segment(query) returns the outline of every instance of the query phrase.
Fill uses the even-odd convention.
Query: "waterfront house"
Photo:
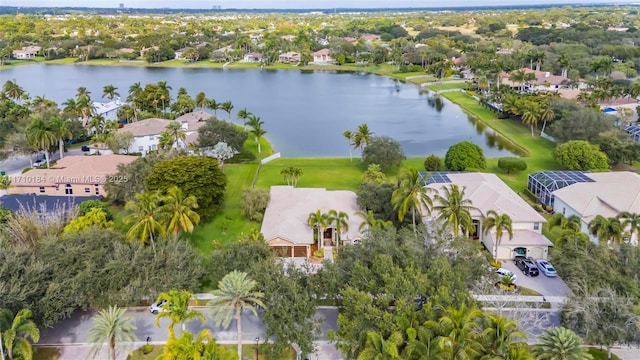
[[[326,48],[320,50],[313,53],[313,63],[319,65],[331,65],[335,63],[335,60],[331,57],[330,53],[330,49]]]

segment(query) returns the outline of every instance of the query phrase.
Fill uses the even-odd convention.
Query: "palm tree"
[[[11,185],[11,178],[7,175],[0,175],[0,194],[4,194],[6,191]]]
[[[433,207],[438,213],[438,219],[444,221],[453,226],[454,236],[458,237],[461,227],[466,233],[475,231],[470,211],[477,208],[473,207],[470,199],[465,199],[465,186],[461,189],[455,184],[453,184],[449,187],[443,186],[442,189],[443,195],[437,194],[434,199],[439,205]]]
[[[74,98],[70,98],[61,104],[64,105],[63,112],[65,114],[67,114],[75,120],[76,120],[80,117],[80,113],[78,111],[78,107],[76,102]]]
[[[544,121],[543,122],[543,125],[541,130],[541,134],[545,132],[544,131],[546,127],[547,122],[552,122],[555,118],[555,114],[551,108],[550,107],[548,102],[546,102],[540,109],[540,114],[539,112],[540,120]]]
[[[175,141],[173,136],[167,131],[166,131],[161,132],[161,133],[158,145],[160,150],[171,150]]]
[[[243,124],[247,125],[246,124],[246,121],[249,116],[254,115],[250,112],[248,112],[246,108],[242,108],[244,109],[239,110],[237,114],[237,118],[243,120]]]
[[[376,228],[379,229],[384,229],[393,226],[393,223],[390,221],[385,221],[381,219],[376,219],[374,214],[372,210],[368,210],[367,212],[361,211],[356,211],[356,215],[360,216],[363,220],[359,226],[358,231],[361,232],[365,231],[367,228],[370,229]]]
[[[425,186],[422,178],[416,169],[412,168],[402,168],[398,177],[399,183],[398,188],[392,194],[391,202],[398,215],[398,219],[402,222],[407,212],[411,211],[414,231],[417,235],[416,218],[416,213],[423,217],[423,214],[430,214],[433,203],[428,194],[434,190]]]
[[[437,338],[437,346],[439,355],[439,359],[472,359],[478,357],[482,345],[480,342],[480,325],[478,320],[482,318],[482,311],[478,309],[469,309],[464,306],[457,308],[448,308],[443,315],[437,322],[433,320],[427,321],[427,325],[437,330],[439,335]]]
[[[330,209],[328,213],[329,224],[335,224],[337,244],[340,244],[341,238],[341,234],[349,231],[348,223],[349,217],[347,213],[342,211],[338,211],[334,209]]]
[[[349,145],[349,148],[350,162],[352,162],[352,148],[354,145],[354,135],[351,131],[347,130],[343,132],[343,138],[344,136],[347,140]]]
[[[221,104],[217,102],[216,101],[215,99],[211,99],[208,101],[207,108],[208,108],[214,111],[214,115],[217,119],[217,110],[221,109]]]
[[[234,107],[231,101],[224,101],[224,102],[220,104],[220,109],[228,113],[229,120],[231,120],[231,113]]]
[[[640,80],[637,80],[630,85],[629,94],[634,98],[636,98],[640,96]]]
[[[501,359],[507,358],[512,359],[509,355],[513,347],[521,347],[526,344],[526,335],[523,331],[519,330],[517,322],[495,314],[486,314],[485,319],[484,330],[481,335],[485,344],[484,351],[486,357]]]
[[[509,236],[510,241],[513,237],[512,219],[506,214],[499,215],[495,210],[489,210],[483,222],[484,233],[487,234],[492,230],[495,229],[494,259],[497,261],[498,253],[498,248],[500,245],[504,230]]]
[[[166,81],[162,80],[157,83],[159,92],[160,92],[160,98],[162,102],[162,106],[163,112],[164,112],[170,100],[170,95],[169,91],[172,90],[172,87],[168,85]]]
[[[94,343],[91,353],[94,359],[99,354],[104,343],[108,342],[108,357],[112,360],[116,360],[116,344],[120,342],[133,342],[137,340],[135,332],[136,326],[132,323],[133,319],[125,315],[126,309],[122,309],[115,306],[111,306],[107,309],[100,310],[98,314],[93,319],[94,325],[89,331],[89,342]]]
[[[39,150],[44,151],[48,169],[50,165],[49,154],[49,149],[57,140],[55,133],[52,130],[47,123],[40,115],[36,114],[32,116],[32,120],[26,129],[27,139],[30,145]]]
[[[560,75],[564,78],[568,78],[568,71],[571,66],[569,58],[564,54],[561,54],[557,61],[559,65],[560,65],[562,69],[562,74]]]
[[[189,302],[193,297],[191,293],[185,290],[181,291],[173,289],[166,293],[161,293],[156,301],[166,300],[167,302],[162,311],[160,311],[156,317],[155,324],[159,327],[160,320],[163,318],[169,318],[170,322],[168,326],[169,334],[169,339],[175,338],[175,333],[174,328],[175,324],[182,324],[182,333],[186,333],[186,322],[195,319],[200,319],[204,324],[205,318],[198,310],[189,309]]]
[[[136,195],[136,200],[126,202],[125,209],[130,213],[124,218],[124,222],[128,224],[133,224],[129,230],[126,236],[128,240],[138,239],[145,245],[149,240],[155,252],[155,246],[154,239],[155,235],[164,235],[166,230],[160,221],[160,215],[158,213],[160,197],[158,193],[150,192],[146,192]]]
[[[7,97],[16,101],[20,101],[25,93],[24,89],[20,87],[17,83],[15,79],[13,80],[7,80],[4,84],[2,90],[2,94]]]
[[[117,96],[119,97],[120,95],[117,91],[118,88],[112,85],[107,85],[103,87],[103,91],[102,98],[104,98],[106,96],[109,100],[113,100],[113,98]]]
[[[195,102],[196,106],[200,108],[202,110],[207,106],[208,102],[208,100],[205,93],[203,92],[199,92],[196,96]]]
[[[554,213],[550,218],[548,222],[549,226],[549,231],[557,227],[563,230],[569,230],[575,232],[581,232],[581,218],[576,215],[572,215],[568,217],[561,213]]]
[[[53,116],[49,121],[49,125],[55,137],[57,138],[59,147],[60,159],[64,158],[64,143],[65,139],[72,137],[73,135],[70,129],[71,125],[71,121],[57,116]]]
[[[364,148],[370,141],[374,133],[370,131],[367,124],[363,123],[363,124],[359,125],[353,137],[354,147],[358,148],[362,151]]]
[[[640,239],[640,214],[627,212],[621,212],[617,217],[623,222],[621,223],[623,230],[628,230],[630,240],[635,233],[637,236],[636,241]]]
[[[563,327],[558,328],[552,328],[546,331],[539,339],[540,344],[533,348],[532,351],[537,360],[592,360],[593,358],[588,352],[587,348],[583,346],[582,341],[574,332]]]
[[[129,87],[127,101],[131,103],[132,109],[133,107],[134,120],[137,121],[137,111],[136,107],[138,100],[139,96],[143,93],[143,89],[140,82],[136,82]]]
[[[179,338],[169,338],[163,349],[163,355],[158,359],[216,359],[215,354],[217,345],[214,338],[212,338],[209,330],[204,329],[195,336],[189,332],[184,331]]]
[[[31,319],[32,313],[30,309],[22,309],[14,317],[11,311],[4,309],[0,309],[0,353],[4,359],[5,350],[8,359],[20,359],[29,360],[33,359],[33,352],[31,343],[29,339],[35,343],[39,342],[40,334],[38,327]]]
[[[381,360],[388,360],[401,359],[399,348],[404,343],[402,334],[394,331],[386,340],[379,333],[372,331],[368,331],[366,334],[366,341],[363,349],[358,356],[356,360],[368,360],[372,359]]]
[[[262,128],[263,123],[264,122],[260,121],[257,123],[252,125],[252,129],[250,130],[250,134],[254,136],[254,140],[257,145],[259,155],[261,152],[261,146],[260,141],[263,136],[266,135],[267,131]]]
[[[318,232],[317,235],[318,246],[319,248],[323,246],[324,231],[330,224],[329,217],[327,213],[322,213],[320,209],[315,212],[310,213],[307,220],[307,224],[311,229],[316,228]]]
[[[208,302],[207,306],[211,307],[214,321],[217,326],[221,326],[226,329],[230,326],[231,321],[235,318],[236,322],[237,338],[238,343],[237,347],[238,357],[241,358],[242,354],[242,348],[241,317],[243,310],[248,310],[255,316],[257,316],[257,307],[265,308],[263,301],[264,293],[253,290],[256,286],[256,282],[248,277],[246,273],[234,271],[223,277],[218,284],[218,289],[211,292],[214,298]]]
[[[534,128],[538,123],[540,119],[540,106],[536,103],[531,102],[531,103],[526,104],[522,113],[521,118],[523,123],[530,126],[532,138],[534,135]]]
[[[77,98],[76,103],[78,113],[82,115],[83,121],[83,125],[86,126],[88,122],[89,117],[95,113],[95,108],[89,96],[88,95],[84,95]]]
[[[184,192],[178,186],[173,186],[167,190],[166,194],[162,199],[163,205],[158,208],[158,217],[165,220],[166,226],[163,226],[176,237],[183,232],[192,233],[195,225],[199,224],[200,216],[193,210],[198,208],[197,198],[193,195],[185,196]]]
[[[610,218],[606,218],[601,215],[597,215],[588,225],[589,232],[593,235],[597,237],[599,241],[604,242],[612,242],[618,244],[622,241],[623,231],[624,230],[621,222],[619,218],[614,217]]]
[[[180,141],[184,142],[186,138],[186,133],[184,129],[182,128],[182,124],[177,121],[173,121],[167,125],[166,128],[166,132],[170,134],[173,140],[176,147],[180,147],[179,145],[179,141]]]

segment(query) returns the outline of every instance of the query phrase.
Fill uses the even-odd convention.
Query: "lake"
[[[139,81],[142,85],[165,80],[171,86],[174,98],[178,88],[183,87],[194,97],[200,91],[219,102],[230,100],[234,105],[233,119],[239,109],[246,108],[264,121],[268,139],[284,157],[349,157],[349,148],[346,140],[342,135],[345,130],[355,130],[360,123],[367,123],[374,134],[390,136],[400,142],[408,157],[434,155],[443,156],[451,145],[464,140],[474,142],[483,148],[487,157],[511,156],[506,143],[491,129],[471,119],[456,105],[441,97],[435,98],[433,94],[421,91],[417,85],[401,83],[387,77],[355,72],[237,69],[115,67],[57,65],[37,64],[8,69],[0,72],[2,82],[12,78],[33,97],[42,95],[59,103],[75,96],[78,87],[83,86],[89,90],[94,101],[101,101],[103,85],[115,85],[124,99],[131,84]],[[218,111],[218,117],[226,118],[228,114]]]

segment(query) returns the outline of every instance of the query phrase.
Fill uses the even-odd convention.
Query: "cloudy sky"
[[[137,8],[194,8],[207,9],[215,5],[220,5],[224,8],[325,8],[342,7],[365,8],[404,7],[444,7],[511,5],[548,4],[574,4],[597,3],[616,3],[621,4],[638,3],[640,0],[451,0],[445,1],[423,0],[1,0],[0,5],[11,6],[34,6],[61,7],[66,6],[89,7],[118,7],[118,3],[124,3],[126,7]]]

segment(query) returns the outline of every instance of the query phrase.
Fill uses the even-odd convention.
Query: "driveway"
[[[502,267],[512,271],[517,276],[516,285],[531,289],[547,297],[563,297],[568,296],[572,293],[570,289],[560,277],[548,277],[541,273],[536,277],[529,277],[523,274],[523,273],[515,264],[512,260],[504,260]]]

